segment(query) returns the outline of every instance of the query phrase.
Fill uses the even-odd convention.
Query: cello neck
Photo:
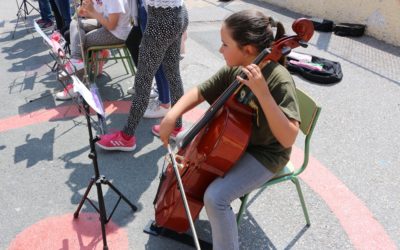
[[[241,85],[241,84],[238,80],[234,80],[229,86],[220,96],[208,109],[200,120],[194,125],[191,128],[183,139],[180,147],[183,149],[187,147],[194,138],[206,124],[208,124],[210,120],[214,117],[217,112],[235,92]],[[266,56],[270,54],[270,49],[266,48],[257,56],[253,62],[253,64],[260,64],[264,60]],[[243,79],[247,79],[247,76],[241,71],[240,75]]]

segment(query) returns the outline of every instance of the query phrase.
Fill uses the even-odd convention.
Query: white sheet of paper
[[[59,42],[56,41],[49,38],[42,30],[34,20],[34,25],[35,29],[45,41],[48,45],[48,46],[52,48],[53,53],[61,57],[65,57],[65,53],[62,47]]]
[[[102,116],[105,117],[105,113],[103,109],[100,105],[102,105],[98,102],[96,102],[91,91],[81,82],[77,76],[73,75],[71,77],[73,80],[74,91],[80,93],[80,94],[92,109]]]
[[[44,33],[36,22],[37,21],[32,22],[34,23],[34,27],[37,33],[41,34],[40,35],[46,42],[50,47],[53,47],[52,43],[49,37]]]

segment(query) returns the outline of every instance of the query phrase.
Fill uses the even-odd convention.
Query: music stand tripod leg
[[[87,123],[88,131],[89,135],[90,149],[89,157],[92,161],[94,169],[95,175],[91,179],[87,188],[79,204],[77,209],[74,214],[74,218],[78,218],[79,214],[84,202],[87,200],[96,210],[100,215],[101,227],[103,243],[103,249],[108,250],[106,235],[105,226],[111,218],[112,215],[116,208],[119,203],[119,200],[122,199],[131,207],[133,211],[137,210],[136,206],[131,203],[124,195],[103,176],[100,174],[98,166],[97,157],[95,146],[95,142],[99,139],[93,137],[92,127],[91,122],[89,105],[83,99],[83,104],[85,112],[85,116]],[[119,199],[117,203],[114,207],[108,219],[104,200],[102,188],[102,184],[109,185],[111,189],[119,195]],[[94,204],[88,197],[88,195],[94,183],[96,184],[98,200],[98,209]]]
[[[31,3],[27,0],[22,0],[24,1],[25,11],[26,15],[28,15],[34,10],[38,12],[40,15],[40,11]],[[30,5],[32,9],[29,11],[27,5],[28,4]]]
[[[104,177],[102,181],[102,183],[106,184],[107,185],[116,193],[130,206],[133,211],[137,211],[137,207],[128,200],[115,186]]]
[[[18,6],[17,17],[17,21],[15,25],[13,33],[11,38],[14,39],[15,35],[16,29],[18,25],[20,18],[24,18],[24,23],[26,27],[26,20],[28,15],[34,10],[35,10],[39,13],[41,12],[33,5],[27,0],[22,0],[22,1],[19,5],[18,0],[16,0],[17,6]],[[32,9],[30,10],[28,10],[28,6],[26,5],[30,5]],[[27,33],[29,33],[29,29],[28,28]]]
[[[21,3],[20,5],[19,3],[19,7],[18,5],[18,1],[16,0],[16,1],[18,8],[17,14],[15,15],[17,15],[17,19],[16,24],[15,24],[13,33],[11,38],[14,39],[15,34],[16,30],[17,27],[22,14],[21,11],[22,13],[24,6],[23,8],[24,2],[23,0]],[[25,17],[26,19],[26,14]]]

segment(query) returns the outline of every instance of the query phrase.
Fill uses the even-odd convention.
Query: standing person
[[[128,119],[122,131],[118,131],[112,134],[103,135],[97,143],[98,146],[106,150],[112,150],[131,151],[136,148],[136,141],[135,132],[138,125],[144,114],[149,102],[149,98],[152,84],[152,80],[158,68],[163,64],[164,72],[170,85],[170,89],[171,105],[173,106],[183,94],[183,86],[179,68],[180,58],[180,47],[182,34],[187,27],[188,23],[188,14],[182,0],[171,0],[167,1],[161,0],[147,0],[148,14],[147,25],[140,45],[137,72],[134,85],[135,89],[129,114]],[[174,134],[176,135],[183,130],[182,125],[182,119],[181,117],[176,120]]]
[[[63,34],[69,29],[71,21],[70,2],[69,0],[54,0],[57,6],[59,12],[62,18],[63,23],[61,28],[60,33]]]
[[[261,70],[258,65],[252,64],[257,55],[265,48],[271,46],[273,42],[284,35],[284,29],[281,23],[277,22],[277,33],[275,37],[271,28],[271,20],[262,13],[255,10],[248,10],[235,13],[224,20],[221,30],[222,45],[220,49],[227,65],[221,69],[213,76],[202,84],[186,93],[172,108],[163,119],[158,129],[154,130],[166,147],[175,128],[176,120],[186,112],[204,101],[212,104],[236,78],[251,90],[253,96],[249,106],[256,110],[253,120],[252,129],[249,143],[243,155],[224,176],[216,179],[207,187],[203,198],[205,209],[211,225],[213,246],[213,250],[239,249],[238,230],[234,213],[231,208],[231,202],[259,187],[271,178],[286,165],[290,157],[291,149],[299,130],[300,115],[294,82],[286,68],[278,63],[270,62]],[[245,80],[238,75],[242,70],[249,80]]]
[[[74,73],[74,71],[81,71],[84,67],[83,57],[81,49],[82,45],[85,51],[88,47],[96,45],[105,45],[120,44],[124,43],[131,29],[130,16],[130,11],[127,0],[84,0],[82,5],[78,11],[78,15],[86,17],[86,19],[80,19],[80,25],[78,29],[78,20],[73,20],[70,26],[71,58],[70,62],[66,64],[66,71],[70,74]],[[69,84],[63,91],[56,94],[57,99],[66,100],[77,94],[73,91],[73,85]],[[64,78],[68,75],[64,72],[60,73],[60,78]],[[81,38],[83,43],[81,46]]]
[[[56,0],[49,0],[52,11],[55,19],[56,25],[56,29],[60,31],[62,30],[64,23],[63,19],[55,1]]]
[[[153,87],[151,91],[149,104],[143,116],[145,118],[161,118],[167,113],[170,108],[170,97],[169,84],[164,72],[162,64],[160,66],[155,75],[156,87]],[[147,16],[146,5],[145,0],[137,0],[138,17],[138,21],[141,34],[143,34],[145,30],[147,22]],[[134,46],[140,47],[139,46],[140,43],[137,37],[136,38],[132,38],[127,41],[127,45],[132,51]],[[132,86],[127,90],[128,94],[134,94],[136,89]],[[133,61],[136,63],[137,61],[138,53],[134,52],[130,54],[137,59]],[[132,34],[137,36],[137,32]]]
[[[52,16],[50,6],[49,0],[40,0],[38,1],[40,13],[41,18],[37,20],[36,21],[40,28],[48,28],[53,26]]]

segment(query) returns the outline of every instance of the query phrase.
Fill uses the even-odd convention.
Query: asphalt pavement
[[[340,62],[344,76],[340,83],[328,85],[316,84],[294,75],[297,86],[313,97],[323,109],[311,142],[311,157],[309,166],[300,179],[311,221],[311,227],[306,226],[295,187],[292,183],[283,183],[270,187],[262,193],[255,192],[250,198],[250,203],[239,229],[241,249],[398,249],[400,245],[400,194],[399,190],[400,144],[400,48],[368,36],[354,38],[337,36],[331,33],[316,32],[307,47],[295,50]],[[0,16],[4,23],[0,30],[0,74],[2,82],[0,87],[0,168],[4,180],[0,182],[0,249],[102,249],[103,245],[98,217],[94,209],[86,201],[77,220],[72,217],[95,171],[92,162],[88,157],[89,144],[86,120],[72,101],[56,101],[54,94],[63,88],[51,70],[54,61],[42,39],[34,30],[32,23],[40,15],[34,10],[17,24],[17,2],[10,1],[0,9]],[[110,249],[193,249],[186,245],[172,240],[143,233],[146,224],[154,218],[153,200],[156,193],[166,153],[159,140],[151,134],[150,127],[158,123],[158,119],[142,119],[137,131],[138,147],[134,152],[107,152],[97,149],[100,172],[139,209],[134,213],[124,201],[120,203],[107,226],[107,237]],[[233,12],[244,9],[255,8],[280,20],[290,34],[292,21],[304,15],[256,0],[221,2],[213,0],[187,0],[190,19],[185,57],[181,62],[181,71],[186,91],[209,77],[225,63],[218,50],[221,43],[219,32],[222,20]],[[126,74],[121,62],[109,61],[105,67],[105,71],[96,81],[106,107],[106,123],[109,130],[122,128],[126,119],[131,97],[126,91],[133,83],[134,77]],[[199,237],[207,241],[211,241],[211,230],[204,210],[195,224]],[[118,195],[105,184],[103,188],[106,211],[110,213]],[[299,137],[294,148],[293,161],[297,164],[301,159],[303,138]],[[188,128],[207,106],[203,105],[184,119]],[[89,194],[97,205],[97,193],[94,187]],[[236,200],[232,208],[237,211],[239,204]]]

